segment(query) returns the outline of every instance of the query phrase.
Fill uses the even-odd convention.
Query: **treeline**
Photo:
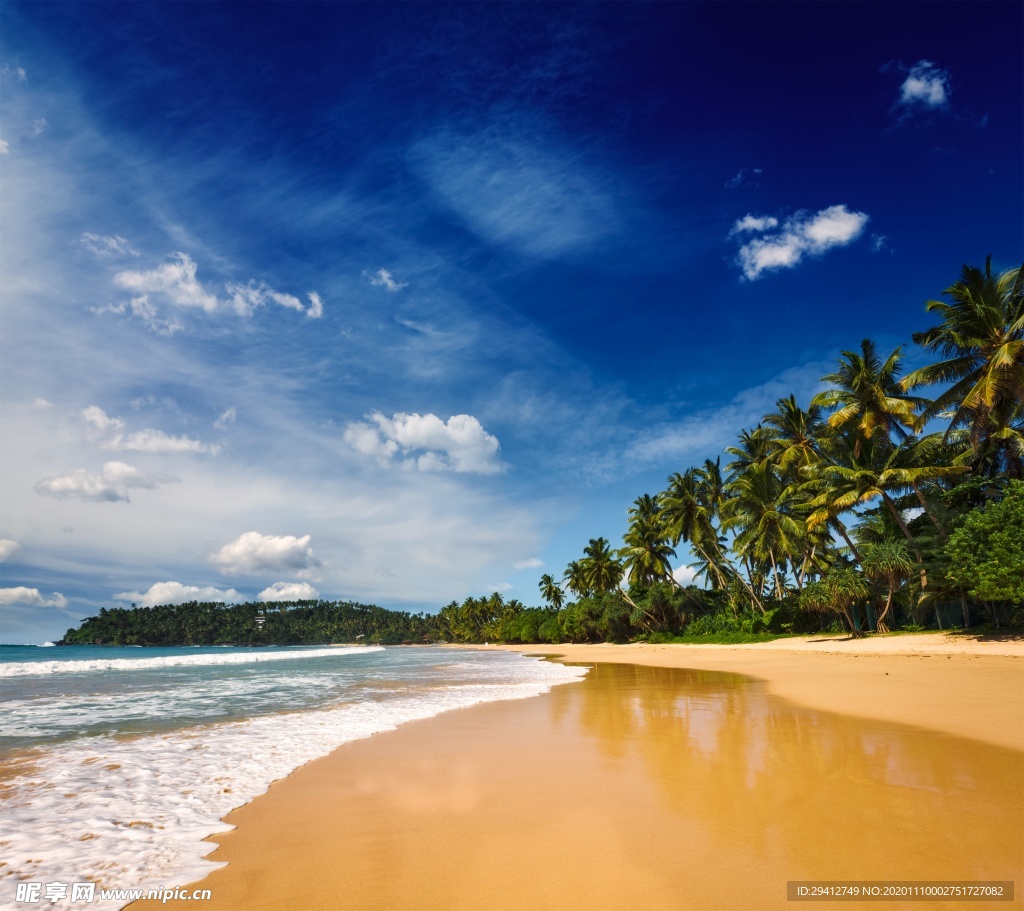
[[[178,605],[101,609],[98,616],[86,618],[77,629],[69,629],[60,644],[171,646],[180,645],[303,645],[358,642],[387,644],[435,641],[436,618],[352,602],[307,601],[262,603],[255,602],[233,605],[211,602],[191,602]]]
[[[723,607],[714,621],[700,618],[695,598],[693,623],[740,629],[773,622],[779,609],[799,626],[815,611],[838,617],[854,635],[905,627],[1024,623],[1024,314],[1024,274],[1019,268],[996,275],[987,261],[983,269],[965,266],[943,301],[927,301],[926,308],[939,322],[912,338],[933,361],[902,376],[903,346],[884,356],[868,338],[856,350],[843,352],[835,371],[822,378],[824,390],[803,404],[790,394],[752,428],[740,430],[724,468],[720,456],[671,475],[664,491],[637,498],[630,510],[622,548],[613,549],[606,538],[594,538],[558,581],[548,574],[539,581],[543,597],[556,609],[569,593],[583,604],[618,599],[634,632],[694,629],[685,616],[660,609],[661,602],[684,603],[671,565],[682,542],[697,560],[689,565]],[[650,603],[646,593],[665,585],[678,587],[679,595]],[[611,611],[604,626],[615,628]]]

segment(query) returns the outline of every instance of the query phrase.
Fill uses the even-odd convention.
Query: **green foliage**
[[[949,575],[967,589],[971,595],[987,601],[1009,601],[1017,604],[1024,602],[1024,482],[1012,481],[1007,486],[1002,500],[969,512],[959,529],[951,536],[945,550],[950,562]]]

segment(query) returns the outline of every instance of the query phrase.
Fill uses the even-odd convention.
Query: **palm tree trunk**
[[[861,555],[853,543],[848,534],[846,527],[837,517],[833,517],[831,520],[845,541],[858,564],[862,562]]]
[[[912,551],[920,568],[921,585],[922,593],[927,587],[927,575],[920,552],[915,545],[913,537],[900,512],[893,501],[885,491],[880,491],[883,499],[895,518],[900,527],[911,546]]]
[[[763,616],[766,612],[765,609],[752,588],[753,573],[748,559],[744,556],[743,561],[746,567],[750,581],[743,579],[742,573],[737,573],[737,575],[743,583],[749,592],[754,604],[760,609]]]
[[[876,621],[876,632],[883,633],[890,632],[886,619],[889,613],[894,592],[892,583],[890,581],[886,603],[883,611]]]
[[[778,571],[772,548],[769,548],[769,554],[774,574],[776,597],[780,601],[782,597],[782,589]]]
[[[919,502],[923,509],[938,531],[940,535],[944,540],[948,540],[949,536],[945,528],[934,514],[929,508],[915,480],[911,482],[912,486]]]

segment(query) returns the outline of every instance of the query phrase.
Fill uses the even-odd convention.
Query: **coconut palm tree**
[[[659,495],[660,514],[669,541],[674,547],[681,541],[690,545],[704,563],[700,571],[709,573],[716,588],[725,589],[730,572],[714,522],[716,510],[709,497],[714,496],[714,478],[709,486],[704,483],[705,478],[698,469],[691,468],[682,473],[675,473],[668,478],[668,489]]]
[[[861,342],[861,353],[843,351],[837,371],[822,378],[833,386],[814,397],[811,404],[833,411],[826,422],[834,431],[853,426],[856,430],[854,454],[859,455],[864,444],[889,443],[892,438],[904,439],[919,427],[916,412],[927,406],[924,399],[907,395],[898,382],[902,347],[898,347],[883,361],[879,356],[873,341],[866,339]]]
[[[561,587],[550,574],[543,574],[539,582],[539,586],[542,598],[555,610],[560,610],[564,602],[564,593]]]
[[[618,586],[623,577],[624,571],[622,565],[618,563],[607,539],[600,537],[595,539],[591,539],[584,549],[584,558],[580,561],[588,590],[599,593],[615,590]]]
[[[770,446],[774,459],[784,474],[793,470],[806,469],[816,464],[820,460],[819,439],[825,429],[820,406],[811,404],[806,411],[797,405],[795,396],[791,395],[776,402],[776,411],[765,416],[763,421],[772,431]]]
[[[625,546],[618,551],[618,556],[623,562],[623,568],[631,586],[645,587],[656,581],[669,580],[676,584],[672,574],[669,558],[675,556],[675,551],[668,542],[664,527],[657,514],[652,515],[636,512],[624,537]]]
[[[575,560],[570,562],[563,576],[567,588],[578,597],[584,597],[589,594],[591,590],[586,575],[586,571],[582,561]]]
[[[801,604],[811,610],[821,611],[836,610],[841,612],[854,639],[863,637],[864,633],[855,624],[850,613],[850,608],[858,602],[866,599],[869,595],[868,585],[860,573],[849,567],[839,567],[831,569],[819,582],[808,583],[801,595]]]
[[[989,255],[984,270],[964,265],[960,280],[944,291],[950,302],[931,300],[926,303],[926,312],[939,314],[942,322],[924,332],[913,334],[914,341],[946,359],[911,372],[901,381],[901,388],[910,390],[923,385],[950,384],[925,410],[924,417],[929,418],[944,412],[952,413],[948,434],[961,428],[968,428],[971,448],[977,461],[994,429],[989,416],[1003,408],[1005,420],[1013,411],[1012,405],[1024,399],[1024,267],[993,274]],[[1011,447],[1009,461],[1018,477],[1024,472],[1024,461]]]

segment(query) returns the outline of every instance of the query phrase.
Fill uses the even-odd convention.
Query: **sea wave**
[[[68,674],[101,671],[132,671],[183,666],[237,665],[259,662],[326,657],[340,657],[382,651],[383,646],[355,646],[312,649],[306,648],[284,651],[263,651],[244,653],[160,656],[134,659],[110,658],[85,660],[18,662],[0,665],[0,678],[26,676],[45,676],[53,674]]]

